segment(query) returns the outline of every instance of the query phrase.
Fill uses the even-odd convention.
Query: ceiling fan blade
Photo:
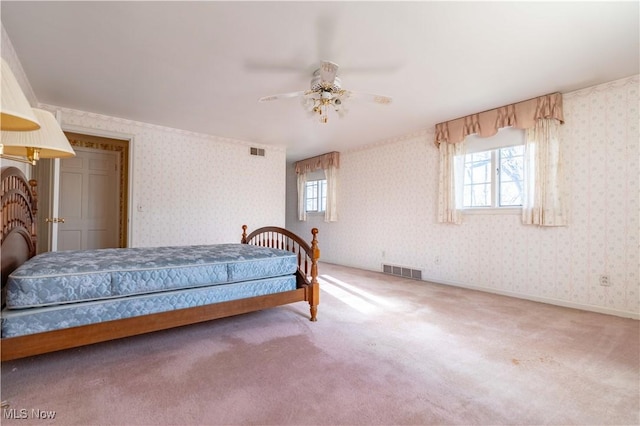
[[[309,91],[297,91],[299,92],[294,92],[282,94],[272,95],[263,97],[258,100],[259,102],[263,102],[276,100],[290,98],[301,96],[303,96],[309,93]]]
[[[245,68],[249,71],[280,73],[297,73],[306,72],[309,66],[304,64],[299,64],[292,61],[285,63],[261,62],[253,60],[249,60],[244,63]]]
[[[370,64],[372,65],[351,66],[345,67],[341,67],[341,78],[347,75],[358,74],[376,75],[379,74],[391,74],[395,73],[402,68],[400,64]]]
[[[389,104],[392,102],[392,98],[387,96],[365,93],[348,91],[344,90],[344,95],[350,98],[358,99],[362,99],[364,100],[381,104]]]
[[[327,82],[330,86],[334,83],[337,73],[339,66],[333,62],[327,61],[322,61],[320,68],[320,75],[322,84],[323,83]]]
[[[322,93],[317,91],[311,90],[309,90],[303,93],[305,98],[314,99],[321,99],[322,97]]]

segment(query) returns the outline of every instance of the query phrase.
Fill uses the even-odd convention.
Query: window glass
[[[504,207],[522,206],[523,185],[524,181],[523,176],[524,152],[524,146],[513,146],[515,147],[503,148],[498,151],[500,160],[499,169],[499,191],[500,195],[499,206]]]
[[[326,210],[326,179],[307,181],[305,191],[305,207],[307,212],[321,212]]]
[[[523,169],[524,161],[524,145],[515,145],[517,146],[502,147],[494,149],[469,153],[464,156],[464,170],[462,194],[464,208],[482,208],[517,207],[522,206],[524,177]]]
[[[464,207],[482,207],[491,206],[492,193],[491,189],[492,174],[491,151],[486,151],[466,155],[465,160],[464,193]]]

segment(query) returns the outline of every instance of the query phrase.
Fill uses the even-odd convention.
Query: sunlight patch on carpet
[[[358,295],[350,292],[340,287],[325,279],[325,275],[318,278],[321,290],[326,292],[333,296],[338,300],[346,304],[364,314],[369,314],[378,311],[379,308]]]

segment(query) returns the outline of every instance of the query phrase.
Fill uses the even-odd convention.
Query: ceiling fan
[[[267,96],[260,98],[258,102],[264,102],[288,98],[302,97],[304,107],[311,112],[318,115],[320,122],[325,123],[328,121],[328,111],[331,107],[340,117],[344,114],[343,103],[344,100],[350,98],[356,98],[381,104],[391,104],[392,98],[386,96],[349,91],[341,88],[341,79],[337,76],[339,65],[329,61],[322,61],[319,69],[315,70],[311,81],[310,90]]]

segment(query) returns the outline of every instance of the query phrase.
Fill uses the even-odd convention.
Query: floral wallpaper
[[[638,318],[640,309],[639,245],[640,227],[640,166],[638,97],[639,77],[628,78],[564,94],[565,122],[561,129],[566,174],[569,182],[569,226],[562,228],[541,228],[521,225],[519,214],[465,215],[463,225],[436,224],[438,153],[433,141],[433,129],[341,153],[341,161],[338,206],[339,222],[325,223],[322,216],[311,216],[307,222],[297,221],[295,175],[290,164],[287,169],[287,227],[302,235],[308,235],[312,227],[319,227],[319,240],[323,261],[381,272],[383,263],[420,269],[424,280],[477,289],[578,308]],[[608,275],[610,286],[600,286],[600,275]]]
[[[283,226],[285,198],[285,150],[281,147],[267,146],[207,135],[91,113],[41,104],[42,109],[61,112],[63,130],[131,140],[132,156],[130,174],[132,182],[131,225],[131,247],[239,242],[242,232],[241,226],[246,223],[250,229],[267,225]],[[265,149],[265,157],[250,156],[249,151],[253,145]]]

